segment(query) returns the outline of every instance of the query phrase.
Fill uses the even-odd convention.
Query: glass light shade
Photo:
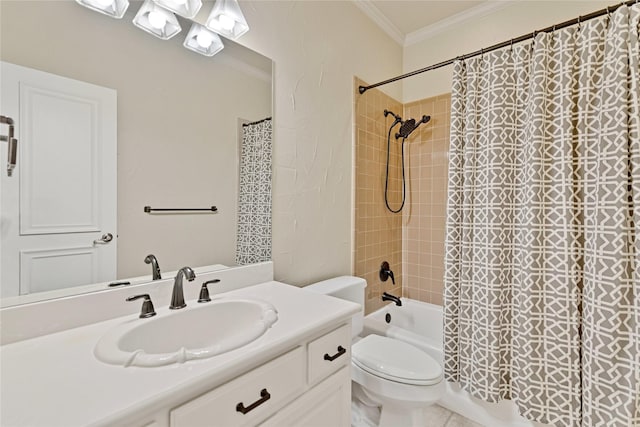
[[[179,15],[190,19],[196,16],[202,5],[202,0],[152,0],[157,4]]]
[[[206,56],[213,56],[224,48],[222,41],[218,35],[199,24],[195,23],[194,22],[183,44],[186,48]]]
[[[170,39],[182,30],[177,19],[173,13],[157,5],[150,0],[145,0],[143,4],[137,13],[133,20],[134,25],[151,34],[164,40]]]
[[[249,30],[249,27],[237,1],[238,0],[217,0],[206,22],[206,27],[227,38],[234,40]]]
[[[129,0],[76,0],[77,3],[90,9],[104,14],[114,18],[121,19],[124,15],[129,5]]]

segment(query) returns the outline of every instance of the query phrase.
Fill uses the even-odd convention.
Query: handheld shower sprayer
[[[421,119],[417,122],[413,118],[403,121],[401,117],[388,110],[384,109],[384,116],[392,115],[395,119],[391,126],[389,128],[387,139],[387,151],[384,198],[385,198],[385,204],[388,210],[393,213],[397,213],[401,212],[404,206],[406,198],[405,167],[405,160],[404,156],[405,146],[405,142],[409,135],[418,128],[421,124],[429,122],[431,117],[427,115],[423,115]],[[402,165],[401,169],[402,177],[402,199],[400,207],[398,209],[394,209],[390,206],[388,194],[389,186],[389,170],[391,146],[391,136],[393,128],[398,124],[401,124],[399,131],[395,136],[398,139],[402,138],[401,143],[401,159]]]

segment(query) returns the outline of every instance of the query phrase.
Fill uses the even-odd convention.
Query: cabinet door
[[[283,427],[287,426],[296,427],[350,427],[351,387],[350,372],[347,366],[340,370],[310,390],[295,401],[262,424],[261,427]]]
[[[305,386],[306,364],[306,353],[301,346],[217,388],[174,409],[170,413],[170,427],[211,427],[215,426],[228,427],[254,426],[274,413],[288,402],[301,394]]]

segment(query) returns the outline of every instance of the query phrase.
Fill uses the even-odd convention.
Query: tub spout
[[[402,306],[402,302],[400,298],[400,297],[395,296],[390,294],[386,292],[384,292],[382,296],[382,301],[392,301],[398,306]]]

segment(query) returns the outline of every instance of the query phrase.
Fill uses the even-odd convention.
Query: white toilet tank
[[[341,276],[308,285],[304,289],[318,293],[335,297],[357,303],[361,305],[361,310],[352,316],[352,336],[354,337],[360,334],[363,330],[365,289],[367,284],[365,279],[353,276]]]

